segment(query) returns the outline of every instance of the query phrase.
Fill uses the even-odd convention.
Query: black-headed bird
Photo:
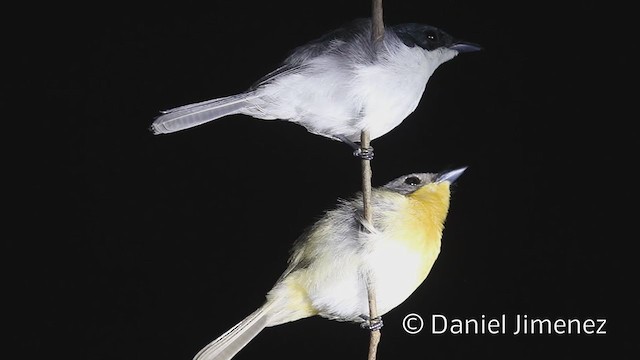
[[[265,120],[282,119],[304,126],[309,132],[344,142],[356,149],[362,130],[369,130],[371,140],[378,138],[397,126],[416,109],[430,77],[441,64],[453,58],[460,53],[481,50],[478,45],[458,40],[434,26],[411,23],[386,27],[382,42],[374,42],[371,38],[371,20],[359,19],[295,49],[276,70],[265,76],[243,93],[183,106],[165,111],[153,122],[151,129],[155,134],[170,133],[199,125],[232,114],[242,114]]]

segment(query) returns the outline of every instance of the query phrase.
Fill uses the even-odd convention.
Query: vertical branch
[[[371,205],[371,181],[372,173],[370,160],[362,159],[362,180],[363,206],[364,218],[369,224],[373,224],[373,217]],[[382,0],[372,0],[372,40],[374,47],[383,39],[384,33],[383,15]],[[369,308],[369,313],[370,325],[378,318],[375,286],[371,280],[367,278],[367,288]],[[368,360],[376,360],[377,350],[381,335],[380,330],[376,329],[371,331],[368,358]],[[369,149],[370,145],[370,135],[368,129],[364,129],[361,133],[361,149],[363,152]]]
[[[372,40],[375,42],[381,41],[384,35],[383,10],[382,4],[382,0],[372,0]]]
[[[372,173],[370,160],[362,159],[362,184],[364,220],[369,224],[373,224],[373,217],[371,205],[371,183]],[[370,277],[367,280],[367,290],[369,310],[369,321],[371,326],[378,315],[375,286]],[[370,332],[370,340],[368,356],[368,360],[376,360],[377,350],[381,335],[379,328]],[[361,149],[369,149],[370,137],[368,129],[361,132]]]

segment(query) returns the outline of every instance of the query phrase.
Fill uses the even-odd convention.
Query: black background
[[[276,67],[288,51],[352,19],[370,15],[369,1],[324,1],[319,3],[278,1],[259,2],[209,1],[200,7],[179,3],[145,8],[94,4],[24,9],[17,24],[7,29],[11,75],[20,77],[9,92],[21,98],[9,104],[21,114],[6,120],[26,125],[26,130],[4,134],[21,140],[9,155],[19,187],[6,190],[19,199],[12,211],[21,230],[4,239],[6,299],[10,343],[26,355],[87,359],[189,359],[202,347],[261,305],[265,294],[285,268],[290,245],[297,236],[337,200],[360,190],[360,165],[346,146],[309,133],[294,124],[235,116],[180,133],[154,137],[147,129],[159,110],[239,92]],[[441,254],[426,282],[405,302],[386,316],[378,359],[460,359],[472,356],[506,359],[631,357],[632,291],[638,281],[624,257],[637,236],[623,229],[635,216],[631,124],[636,121],[632,106],[638,94],[631,72],[631,55],[638,48],[629,10],[610,2],[547,2],[412,1],[385,1],[386,23],[420,22],[438,26],[457,37],[484,45],[484,52],[461,55],[437,69],[417,110],[400,126],[375,142],[374,187],[409,172],[434,172],[459,166],[470,166],[455,187]],[[264,330],[236,359],[264,357],[364,359],[368,348],[368,334],[357,326],[313,318]],[[607,335],[547,335],[521,336],[405,334],[400,320],[413,311],[428,320],[433,312],[459,318],[523,314],[544,318],[607,318]]]

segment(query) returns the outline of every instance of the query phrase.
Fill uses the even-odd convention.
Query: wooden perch
[[[372,173],[370,160],[362,159],[362,180],[363,206],[364,218],[369,224],[373,224],[373,216],[371,206],[371,183]],[[372,0],[372,41],[374,45],[378,42],[383,40],[384,31],[382,0]],[[370,325],[378,316],[375,286],[371,280],[367,278],[367,288],[369,308],[369,315]],[[376,360],[377,350],[381,335],[380,330],[371,330],[368,358],[368,360]],[[363,153],[368,150],[370,146],[370,132],[366,129],[361,132],[361,149]]]

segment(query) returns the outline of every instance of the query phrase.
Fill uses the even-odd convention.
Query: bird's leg
[[[380,330],[383,326],[383,322],[381,316],[376,317],[372,319],[369,318],[369,316],[363,314],[359,316],[364,320],[360,325],[363,329],[370,329],[368,330],[373,331]]]
[[[374,150],[371,146],[367,148],[363,149],[358,143],[354,142],[343,136],[339,136],[338,139],[348,145],[354,150],[353,155],[360,158],[364,160],[372,160],[374,157]]]

